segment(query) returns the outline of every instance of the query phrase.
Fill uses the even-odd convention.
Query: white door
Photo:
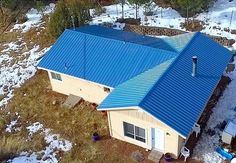
[[[152,147],[157,150],[160,151],[164,151],[164,133],[165,135],[164,131],[161,130],[157,128],[152,128]]]

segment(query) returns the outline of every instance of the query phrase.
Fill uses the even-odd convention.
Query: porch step
[[[75,107],[75,105],[79,103],[82,99],[81,97],[70,94],[69,94],[68,98],[66,100],[62,105],[64,107],[71,108]]]
[[[148,159],[155,162],[156,163],[158,163],[162,157],[163,155],[163,153],[156,150],[152,150],[148,156]]]

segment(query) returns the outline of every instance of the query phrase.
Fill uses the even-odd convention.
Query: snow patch
[[[40,122],[36,122],[31,125],[25,128],[27,128],[29,132],[29,137],[32,137],[36,132],[41,131],[41,133],[39,133],[44,135],[45,142],[46,140],[47,145],[44,150],[36,152],[31,153],[27,152],[23,152],[17,157],[11,160],[8,160],[8,162],[15,163],[27,163],[32,162],[43,163],[48,162],[52,163],[56,163],[58,162],[57,155],[60,151],[65,152],[69,151],[72,147],[72,143],[67,140],[62,140],[58,134],[52,134],[50,129],[46,128],[46,129],[43,128],[43,124],[39,123]]]
[[[42,25],[42,19],[43,15],[52,13],[54,10],[55,6],[56,5],[52,3],[50,4],[44,8],[43,12],[40,12],[36,9],[32,8],[28,11],[26,15],[27,21],[21,24],[15,24],[13,28],[13,29],[10,30],[10,32],[14,31],[14,30],[18,31],[22,31],[23,33],[28,31],[29,30],[34,27],[40,27],[38,26]]]
[[[40,51],[39,50],[39,46],[35,45],[33,48],[28,51],[21,54],[18,56],[25,56],[25,59],[21,60],[21,59],[17,60],[17,58],[13,64],[12,62],[14,57],[10,57],[7,53],[7,51],[6,50],[4,54],[0,52],[0,64],[1,62],[0,71],[0,95],[4,95],[5,97],[0,102],[0,107],[7,104],[7,103],[13,96],[13,92],[15,88],[19,88],[23,83],[34,75],[36,71],[36,66],[38,62],[38,58],[39,58],[47,52],[50,48],[45,48]],[[7,48],[9,51],[9,47],[11,47],[10,50],[11,48],[16,46],[11,45]],[[20,47],[12,49],[16,50]],[[23,43],[22,46],[24,45]]]
[[[15,112],[15,115],[18,117],[16,119],[11,121],[10,124],[8,124],[5,130],[5,132],[9,132],[10,133],[14,131],[18,131],[21,129],[19,128],[14,127],[16,126],[18,121],[20,117],[17,112],[16,114]]]
[[[37,122],[34,123],[30,126],[26,127],[26,128],[29,132],[29,136],[32,137],[34,133],[39,132],[37,131],[42,130],[43,126],[41,123]]]
[[[227,0],[217,0],[212,7],[210,7],[208,12],[200,13],[202,14],[197,15],[195,19],[201,21],[205,22],[204,28],[201,32],[212,35],[217,36],[225,37],[229,39],[233,39],[236,40],[236,34],[232,34],[230,30],[236,30],[236,0],[230,2]],[[175,10],[171,8],[163,8],[153,4],[152,10],[154,15],[150,16],[144,16],[145,9],[142,5],[138,10],[138,16],[141,20],[141,25],[148,26],[152,26],[170,28],[182,30],[186,30],[181,27],[181,24],[185,22],[185,18],[181,17],[181,15]],[[106,12],[98,16],[94,15],[94,10],[89,11],[95,16],[89,24],[97,24],[110,23],[114,24],[122,15],[121,11],[122,11],[121,5],[117,4],[118,5],[113,5],[105,7]],[[135,18],[135,7],[126,3],[124,6],[124,18]],[[236,47],[236,42],[233,46]]]
[[[199,159],[205,162],[206,163],[210,163],[214,162],[215,163],[220,163],[224,161],[218,156],[218,155],[215,151],[216,148],[221,145],[220,138],[221,134],[222,136],[222,131],[216,127],[216,126],[224,121],[228,121],[231,120],[235,122],[236,122],[236,110],[233,108],[236,108],[236,103],[235,99],[236,95],[236,70],[231,73],[227,74],[232,80],[230,84],[227,87],[222,96],[213,110],[213,112],[207,124],[206,128],[203,132],[201,137],[198,142],[193,152],[193,157],[197,159]],[[215,131],[215,135],[211,136],[205,132],[209,129],[213,130]]]

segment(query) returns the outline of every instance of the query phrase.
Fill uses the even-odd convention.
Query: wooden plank
[[[63,104],[62,106],[69,108],[72,108],[76,106],[82,99],[81,97],[75,95],[69,94],[68,98],[66,100]]]

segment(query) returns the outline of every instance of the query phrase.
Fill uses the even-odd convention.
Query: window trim
[[[61,74],[53,72],[50,72],[51,78],[52,79],[56,81],[58,81],[62,82],[62,79]]]
[[[127,122],[123,121],[123,129],[124,135],[123,133],[124,137],[126,137],[139,142],[144,143],[146,144],[147,142],[146,134],[147,136],[146,131],[146,129],[135,125]],[[130,133],[125,131],[125,124],[132,125],[133,127],[133,129],[134,133]],[[136,135],[136,130],[134,129],[139,128],[144,130],[145,137],[139,136],[141,135]],[[127,133],[131,135],[133,135],[133,137],[126,136],[126,132]],[[145,140],[144,141],[140,140],[141,139]],[[138,137],[139,139],[136,138]]]

